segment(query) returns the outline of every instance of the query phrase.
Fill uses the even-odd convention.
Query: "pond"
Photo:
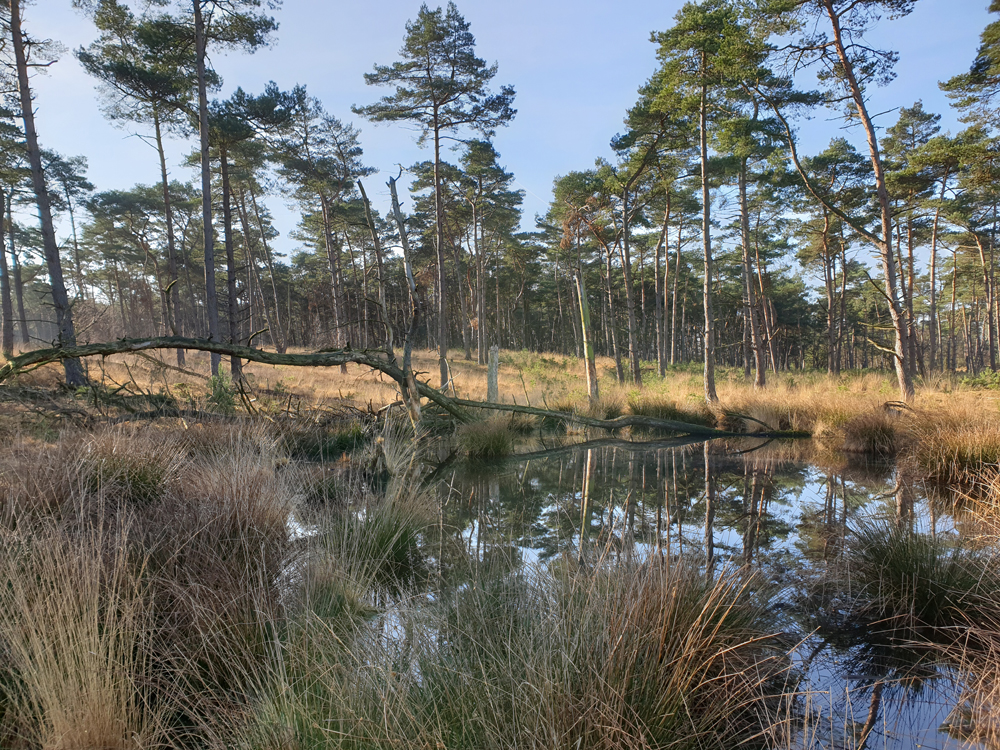
[[[748,440],[740,443],[686,444],[682,441],[651,444],[619,442],[542,449],[536,444],[525,454],[504,461],[454,464],[440,473],[441,525],[455,535],[473,560],[503,552],[529,568],[569,557],[584,563],[662,555],[671,560],[681,556],[698,561],[708,575],[751,565],[769,585],[771,604],[782,630],[796,643],[790,655],[799,679],[793,748],[968,748],[964,733],[959,681],[948,667],[910,649],[893,646],[851,622],[841,592],[830,588],[828,572],[841,565],[856,526],[876,517],[910,528],[914,533],[945,537],[961,534],[961,524],[945,511],[950,504],[900,480],[892,464],[834,461],[828,466],[804,459],[802,445]]]

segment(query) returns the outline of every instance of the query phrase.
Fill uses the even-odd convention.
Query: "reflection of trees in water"
[[[916,490],[906,482],[887,488],[884,466],[813,467],[762,452],[739,455],[715,455],[705,444],[651,449],[601,446],[518,462],[457,466],[442,480],[443,530],[459,539],[469,555],[480,560],[491,549],[521,548],[544,560],[566,554],[575,559],[628,558],[651,553],[688,556],[712,567],[723,561],[774,569],[779,579],[800,566],[820,570],[843,553],[850,524],[864,511],[892,515],[912,529],[916,524]],[[935,529],[936,515],[931,508],[931,529]]]
[[[940,667],[910,660],[898,647],[877,643],[864,628],[843,627],[844,593],[835,580],[854,527],[872,514],[891,519],[911,530],[936,534],[940,519],[951,512],[952,498],[932,497],[923,506],[923,489],[897,479],[899,474],[884,464],[809,465],[783,458],[779,451],[718,456],[716,446],[693,445],[650,449],[598,446],[545,458],[455,470],[446,482],[443,530],[455,540],[454,552],[479,561],[501,554],[515,565],[531,555],[543,561],[564,555],[584,564],[656,554],[672,559],[681,556],[704,565],[709,573],[732,564],[762,569],[788,605],[786,628],[803,633],[815,632],[806,645],[829,682],[818,687],[826,697],[825,721],[838,716],[852,726],[853,739],[881,737],[881,724],[891,721],[923,726],[918,712],[927,706],[941,675]]]
[[[621,447],[598,447],[539,460],[474,467],[456,472],[446,479],[444,525],[463,540],[470,553],[480,559],[489,546],[518,546],[536,551],[541,560],[568,553],[579,559],[589,556],[633,557],[639,552],[697,556],[711,564],[720,556],[742,556],[745,562],[753,562],[758,548],[788,535],[787,525],[767,512],[772,501],[802,487],[805,473],[798,467],[783,467],[774,460],[726,459],[711,455],[705,447],[697,445],[632,451]],[[735,549],[729,531],[737,531],[742,542]]]

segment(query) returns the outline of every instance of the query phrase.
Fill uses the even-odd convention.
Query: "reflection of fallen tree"
[[[183,349],[205,351],[271,365],[303,367],[331,367],[354,363],[385,374],[405,389],[406,380],[403,369],[379,350],[332,349],[309,353],[278,353],[245,346],[186,337],[160,337],[143,339],[121,339],[113,342],[34,350],[12,358],[0,370],[0,383],[19,373],[27,372],[42,366],[67,359],[120,354],[138,354],[161,349]],[[602,419],[583,414],[555,411],[522,405],[484,402],[450,397],[424,383],[414,379],[418,395],[439,406],[459,422],[473,421],[468,409],[479,409],[515,412],[613,431],[627,427],[663,431],[706,438],[734,437],[743,435],[685,422],[638,415],[627,415],[611,419]],[[784,431],[755,433],[753,437],[807,437],[807,433]]]

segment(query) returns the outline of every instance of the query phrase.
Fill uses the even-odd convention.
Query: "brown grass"
[[[54,526],[27,538],[6,534],[3,539],[7,552],[0,559],[0,639],[10,663],[0,669],[14,672],[4,678],[6,698],[14,708],[13,720],[23,735],[47,750],[120,750],[150,747],[163,738],[163,715],[145,702],[148,693],[143,682],[148,656],[145,639],[149,632],[150,613],[142,582],[137,580],[123,540],[127,528],[107,536],[98,528],[72,535]]]

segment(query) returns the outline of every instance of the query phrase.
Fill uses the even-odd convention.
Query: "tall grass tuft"
[[[900,447],[900,442],[898,418],[884,409],[861,413],[846,422],[843,426],[843,450],[849,453],[863,454],[870,457],[886,459],[895,457]]]
[[[728,572],[712,580],[690,565],[651,562],[587,572],[543,569],[514,573],[506,566],[480,568],[466,584],[427,599],[399,600],[376,621],[338,639],[350,648],[317,648],[314,641],[289,643],[262,684],[271,683],[251,721],[240,729],[234,747],[437,747],[460,748],[555,747],[643,748],[664,747],[728,748],[768,730],[781,707],[773,696],[783,683],[787,662],[769,634],[766,607],[752,594],[750,582]]]
[[[926,481],[941,485],[960,485],[973,490],[984,470],[1000,468],[1000,415],[981,406],[963,406],[956,403],[945,412],[922,415],[913,421],[911,446],[906,455],[908,469]]]
[[[459,442],[467,456],[472,459],[484,460],[498,458],[510,455],[514,448],[514,434],[506,417],[499,415],[493,415],[481,421],[462,425],[459,429],[457,434]]]
[[[715,417],[703,402],[698,402],[697,406],[683,406],[673,399],[666,397],[632,392],[628,396],[628,412],[634,415],[645,416],[668,420],[674,420],[692,424],[711,426],[715,424]]]
[[[848,557],[850,592],[856,603],[856,615],[873,622],[888,631],[904,632],[924,628],[943,629],[978,618],[980,613],[991,611],[995,605],[1000,578],[996,570],[996,559],[988,549],[976,548],[945,535],[933,536],[912,531],[907,526],[881,519],[870,519],[855,528]]]
[[[0,667],[0,688],[12,710],[17,733],[41,747],[54,750],[120,750],[150,747],[163,737],[161,710],[147,703],[148,640],[150,633],[149,609],[143,585],[134,577],[134,561],[130,561],[123,532],[109,538],[96,529],[72,535],[55,526],[30,537],[8,535],[3,541],[7,552],[0,560],[0,643],[9,662]]]

